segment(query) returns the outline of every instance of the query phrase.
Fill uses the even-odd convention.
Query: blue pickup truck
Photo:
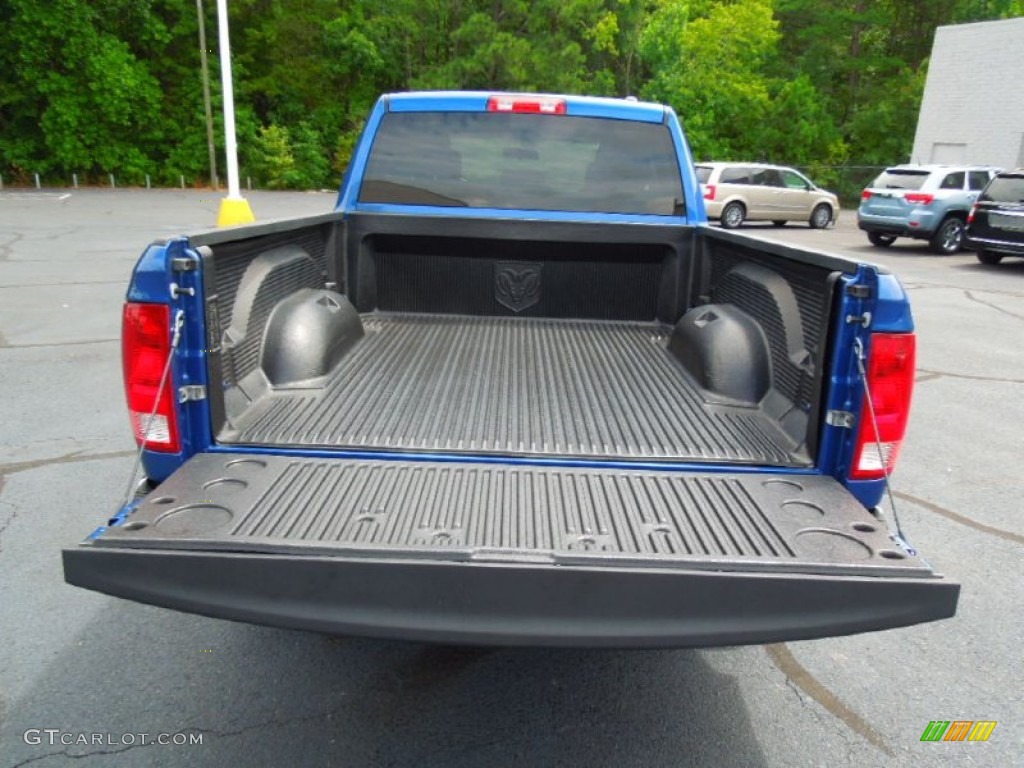
[[[903,439],[913,385],[915,340],[908,300],[896,277],[875,266],[708,227],[687,141],[671,108],[632,100],[452,91],[385,95],[372,111],[331,213],[201,233],[154,243],[145,250],[132,275],[123,314],[123,358],[127,405],[146,475],[135,495],[80,545],[63,550],[65,578],[71,584],[138,601],[215,617],[326,632],[451,643],[641,647],[734,645],[857,633],[952,617],[960,591],[893,533],[876,511]]]

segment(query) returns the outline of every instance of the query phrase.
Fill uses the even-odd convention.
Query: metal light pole
[[[251,222],[256,220],[247,200],[241,196],[240,191],[237,155],[233,90],[227,8],[226,0],[217,0],[224,117],[226,160],[227,158],[228,195],[222,199],[217,223],[219,227]]]
[[[208,62],[208,53],[205,30],[205,14],[202,0],[196,0],[198,21],[204,105],[205,113],[209,162],[210,182],[211,188],[217,188],[216,152],[214,138]]]

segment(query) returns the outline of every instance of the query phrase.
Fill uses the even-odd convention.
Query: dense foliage
[[[270,188],[333,186],[346,162],[372,101],[383,91],[425,88],[463,88],[635,95],[672,104],[681,115],[698,158],[770,160],[801,165],[882,164],[908,159],[934,29],[939,25],[1024,15],[1023,0],[489,0],[230,0],[240,158],[244,173]],[[113,172],[131,183],[150,173],[156,182],[173,183],[182,175],[199,184],[209,174],[198,40],[198,5],[203,5],[211,62],[215,115],[220,114],[215,0],[4,0],[0,5],[0,174],[25,178],[36,172],[55,180],[77,173],[94,179]]]

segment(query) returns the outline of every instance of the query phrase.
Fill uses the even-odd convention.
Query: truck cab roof
[[[600,117],[657,123],[665,121],[668,108],[660,104],[628,99],[542,93],[512,93],[497,91],[417,91],[386,94],[381,98],[389,112],[439,111],[451,112],[455,111],[478,112],[488,111],[492,99],[514,104],[533,105],[538,104],[563,105],[558,113],[579,116]],[[518,111],[514,108],[501,111]],[[525,110],[536,112],[540,109]]]

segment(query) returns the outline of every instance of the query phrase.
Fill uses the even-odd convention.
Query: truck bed
[[[778,642],[904,626],[954,615],[959,587],[938,574],[868,509],[882,483],[843,483],[850,469],[870,464],[859,414],[861,351],[884,394],[902,389],[882,418],[903,417],[912,373],[912,344],[873,335],[909,331],[912,322],[897,284],[866,264],[705,227],[686,143],[673,112],[659,106],[558,96],[464,94],[392,94],[379,101],[332,214],[218,230],[153,244],[140,259],[129,287],[124,356],[133,426],[143,445],[147,481],[107,524],[63,554],[67,582],[112,595],[215,617],[317,631],[444,643],[617,647],[673,647]]]
[[[269,390],[250,406],[221,442],[258,445],[459,452],[620,459],[724,461],[743,464],[804,465],[807,459],[794,453],[795,445],[759,407],[707,403],[695,381],[668,349],[671,327],[658,323],[371,313],[361,316],[365,336],[339,363],[322,389]]]

